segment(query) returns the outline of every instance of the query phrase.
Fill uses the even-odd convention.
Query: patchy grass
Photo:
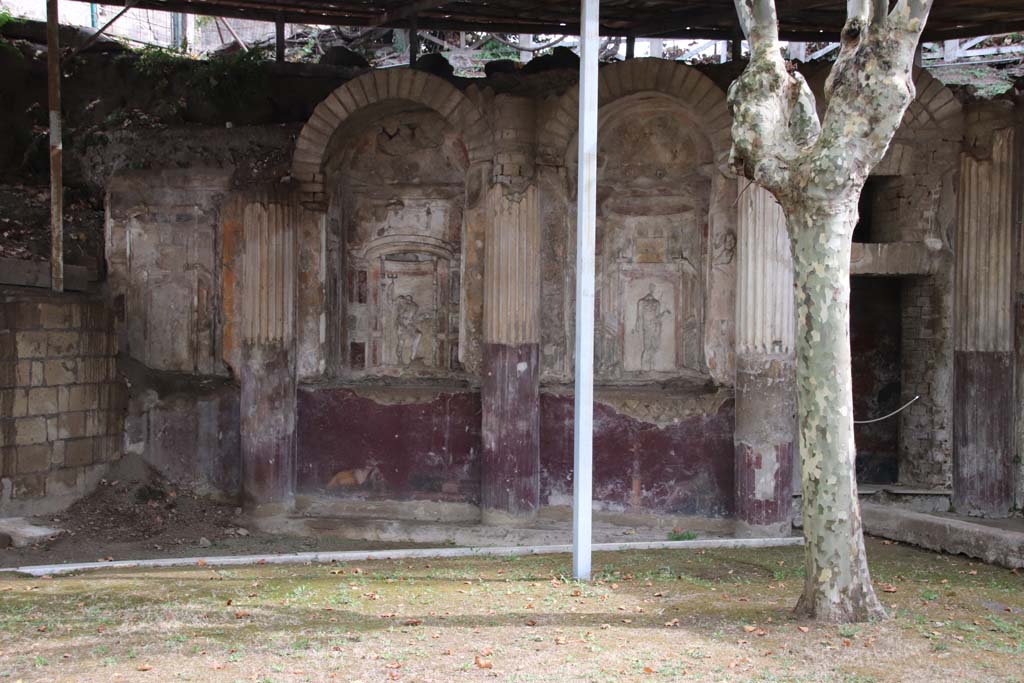
[[[105,571],[43,580],[0,575],[0,681],[114,682],[119,681],[475,681],[723,681],[863,683],[930,681],[1024,681],[1024,576],[966,560],[870,540],[869,545],[876,585],[894,618],[880,623],[834,626],[796,620],[790,616],[803,574],[800,548],[720,551],[658,551],[596,555],[594,584],[571,582],[568,556],[377,562],[352,565],[263,566],[223,569],[200,566],[174,570]]]

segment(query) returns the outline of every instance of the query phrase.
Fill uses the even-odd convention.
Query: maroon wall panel
[[[351,389],[302,387],[298,393],[298,418],[297,489],[299,493],[327,493],[341,496],[392,499],[424,499],[479,502],[480,403],[479,394],[468,392],[438,392],[411,399],[407,389],[374,389],[384,399],[379,401],[360,395]],[[388,399],[388,392],[394,392],[393,400]]]
[[[437,393],[414,403],[370,399],[347,388],[301,387],[298,393],[298,492],[385,499],[432,499],[480,503],[481,410],[479,394],[468,392]],[[729,400],[715,414],[697,415],[663,427],[622,414],[605,404],[595,403],[594,474],[594,500],[619,508],[662,513],[722,516],[733,512],[734,486],[734,404]],[[562,504],[571,496],[573,445],[571,396],[541,393],[541,484],[543,504]],[[390,389],[376,389],[382,396]]]
[[[1013,352],[975,352],[959,351],[955,353],[954,458],[953,504],[958,513],[981,516],[1006,517],[1013,506],[1014,473],[1013,468],[1014,444],[1014,397]]]
[[[730,399],[714,414],[693,416],[667,426],[650,424],[620,413],[606,404],[594,403],[594,500],[641,511],[709,516],[732,514],[734,497],[734,404]],[[573,397],[543,393],[541,397],[541,436],[542,500],[546,503],[559,502],[572,493],[573,427]]]

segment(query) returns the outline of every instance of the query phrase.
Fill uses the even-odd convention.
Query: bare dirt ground
[[[570,559],[565,555],[515,558],[377,562],[354,565],[258,566],[226,570],[203,566],[161,571],[107,571],[46,579],[0,575],[0,681],[213,681],[218,682],[425,681],[734,681],[852,683],[960,681],[1024,681],[1024,577],[1010,571],[871,539],[869,549],[876,585],[892,616],[884,622],[838,627],[793,619],[790,612],[801,586],[802,565],[800,548],[739,551],[660,551],[596,555],[594,583],[582,585],[566,579]]]
[[[33,518],[34,523],[64,529],[65,533],[44,544],[30,547],[0,549],[0,568],[47,564],[169,557],[190,557],[222,555],[281,553],[328,550],[380,549],[411,545],[263,533],[250,527],[238,508],[197,495],[150,472],[143,476],[103,479],[95,492],[58,515]]]

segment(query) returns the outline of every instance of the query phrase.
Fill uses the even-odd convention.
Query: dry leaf
[[[482,669],[493,669],[493,663],[489,660],[485,659],[478,655],[476,655],[474,662],[476,667]]]
[[[153,669],[154,668],[150,665],[143,664],[136,667],[138,671],[142,672],[149,671]]]
[[[804,633],[808,633],[809,632],[809,628],[805,626],[797,626],[797,628],[800,632]]]
[[[757,630],[755,626],[749,625],[745,625],[744,627],[743,625],[743,630],[748,633],[751,633]]]

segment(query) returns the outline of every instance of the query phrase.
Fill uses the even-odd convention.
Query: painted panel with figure
[[[597,375],[604,382],[629,382],[683,376],[698,377],[706,372],[703,354],[704,270],[710,181],[707,170],[708,153],[703,142],[683,112],[670,103],[642,97],[614,109],[604,116],[599,157],[597,288]]]
[[[458,370],[461,243],[466,153],[460,138],[437,113],[418,110],[389,115],[345,138],[329,178],[336,178],[330,211],[333,230],[332,259],[340,276],[336,279],[335,371],[349,378],[377,376],[442,376]]]

